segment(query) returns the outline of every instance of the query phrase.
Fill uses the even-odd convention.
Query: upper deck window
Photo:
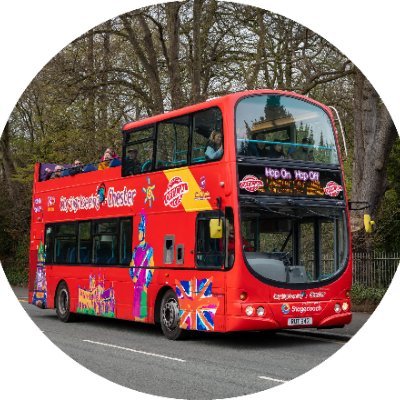
[[[188,148],[190,129],[190,120],[189,115],[169,120],[162,122],[157,125],[157,141],[156,164],[156,169],[174,168],[187,165],[188,161]]]
[[[154,126],[149,127],[145,127],[135,131],[126,134],[125,142],[126,141],[123,165],[123,176],[131,175],[153,170],[154,131]]]
[[[253,96],[242,99],[238,104],[236,110],[236,131],[238,156],[245,157],[276,159],[287,159],[318,163],[333,164],[338,164],[338,158],[332,125],[328,116],[321,108],[308,102],[291,97],[273,94]]]
[[[198,112],[193,115],[193,133],[191,155],[192,163],[200,163],[208,161],[221,159],[223,155],[223,142],[222,119],[222,112],[217,108],[212,108]]]
[[[123,152],[122,171],[123,176],[140,174],[155,170],[178,168],[183,166],[221,160],[224,152],[223,120],[221,110],[215,106],[211,108],[154,123],[154,125],[139,128],[126,133]]]

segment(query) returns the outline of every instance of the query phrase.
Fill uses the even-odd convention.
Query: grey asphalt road
[[[149,394],[175,398],[198,399],[210,399],[232,397],[258,392],[284,383],[308,371],[322,362],[343,346],[345,342],[330,339],[295,335],[282,332],[272,335],[264,332],[225,334],[195,334],[187,340],[177,342],[167,340],[156,326],[131,322],[100,318],[81,318],[76,322],[66,324],[59,321],[54,310],[41,310],[27,303],[24,295],[21,291],[16,293],[22,305],[28,314],[49,339],[75,360],[92,371],[118,384]]]

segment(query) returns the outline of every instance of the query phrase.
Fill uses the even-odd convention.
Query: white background
[[[46,63],[65,46],[78,36],[102,22],[117,15],[152,3],[148,1],[106,0],[86,1],[71,0],[63,2],[51,0],[15,0],[0,2],[0,34],[1,50],[0,73],[0,132],[24,89]],[[268,0],[259,1],[254,0],[241,2],[262,7],[281,14],[307,26],[327,39],[351,59],[367,76],[383,99],[398,127],[400,126],[399,41],[399,13],[395,1],[378,1]],[[399,374],[397,365],[400,358],[399,341],[400,332],[399,299],[400,278],[398,272],[387,294],[379,307],[356,337],[333,356],[312,371],[291,382],[263,393],[248,396],[255,399],[267,396],[274,399],[305,398],[334,399],[340,397],[370,398],[379,397],[387,399],[397,398]],[[47,339],[26,315],[20,306],[0,269],[0,294],[1,314],[0,337],[0,396],[40,398],[57,395],[57,399],[98,397],[128,399],[134,394],[131,390],[115,385],[85,369],[69,358]],[[143,398],[149,396],[137,394]]]

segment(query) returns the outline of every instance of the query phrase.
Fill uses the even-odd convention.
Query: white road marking
[[[284,383],[289,381],[283,380],[282,380],[274,378],[263,376],[259,376],[260,379],[269,380],[275,382]]]
[[[181,362],[186,362],[186,360],[167,356],[159,354],[142,351],[124,347],[119,346],[105,343],[88,340],[82,340],[85,342],[100,345],[102,346],[114,348],[126,351],[128,351],[145,355],[171,360]]]

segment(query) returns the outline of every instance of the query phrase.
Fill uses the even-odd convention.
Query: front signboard
[[[281,168],[266,166],[239,165],[239,184],[240,194],[245,195],[253,194],[260,195],[273,195],[313,197],[344,200],[342,181],[340,171],[319,169],[295,168]]]

